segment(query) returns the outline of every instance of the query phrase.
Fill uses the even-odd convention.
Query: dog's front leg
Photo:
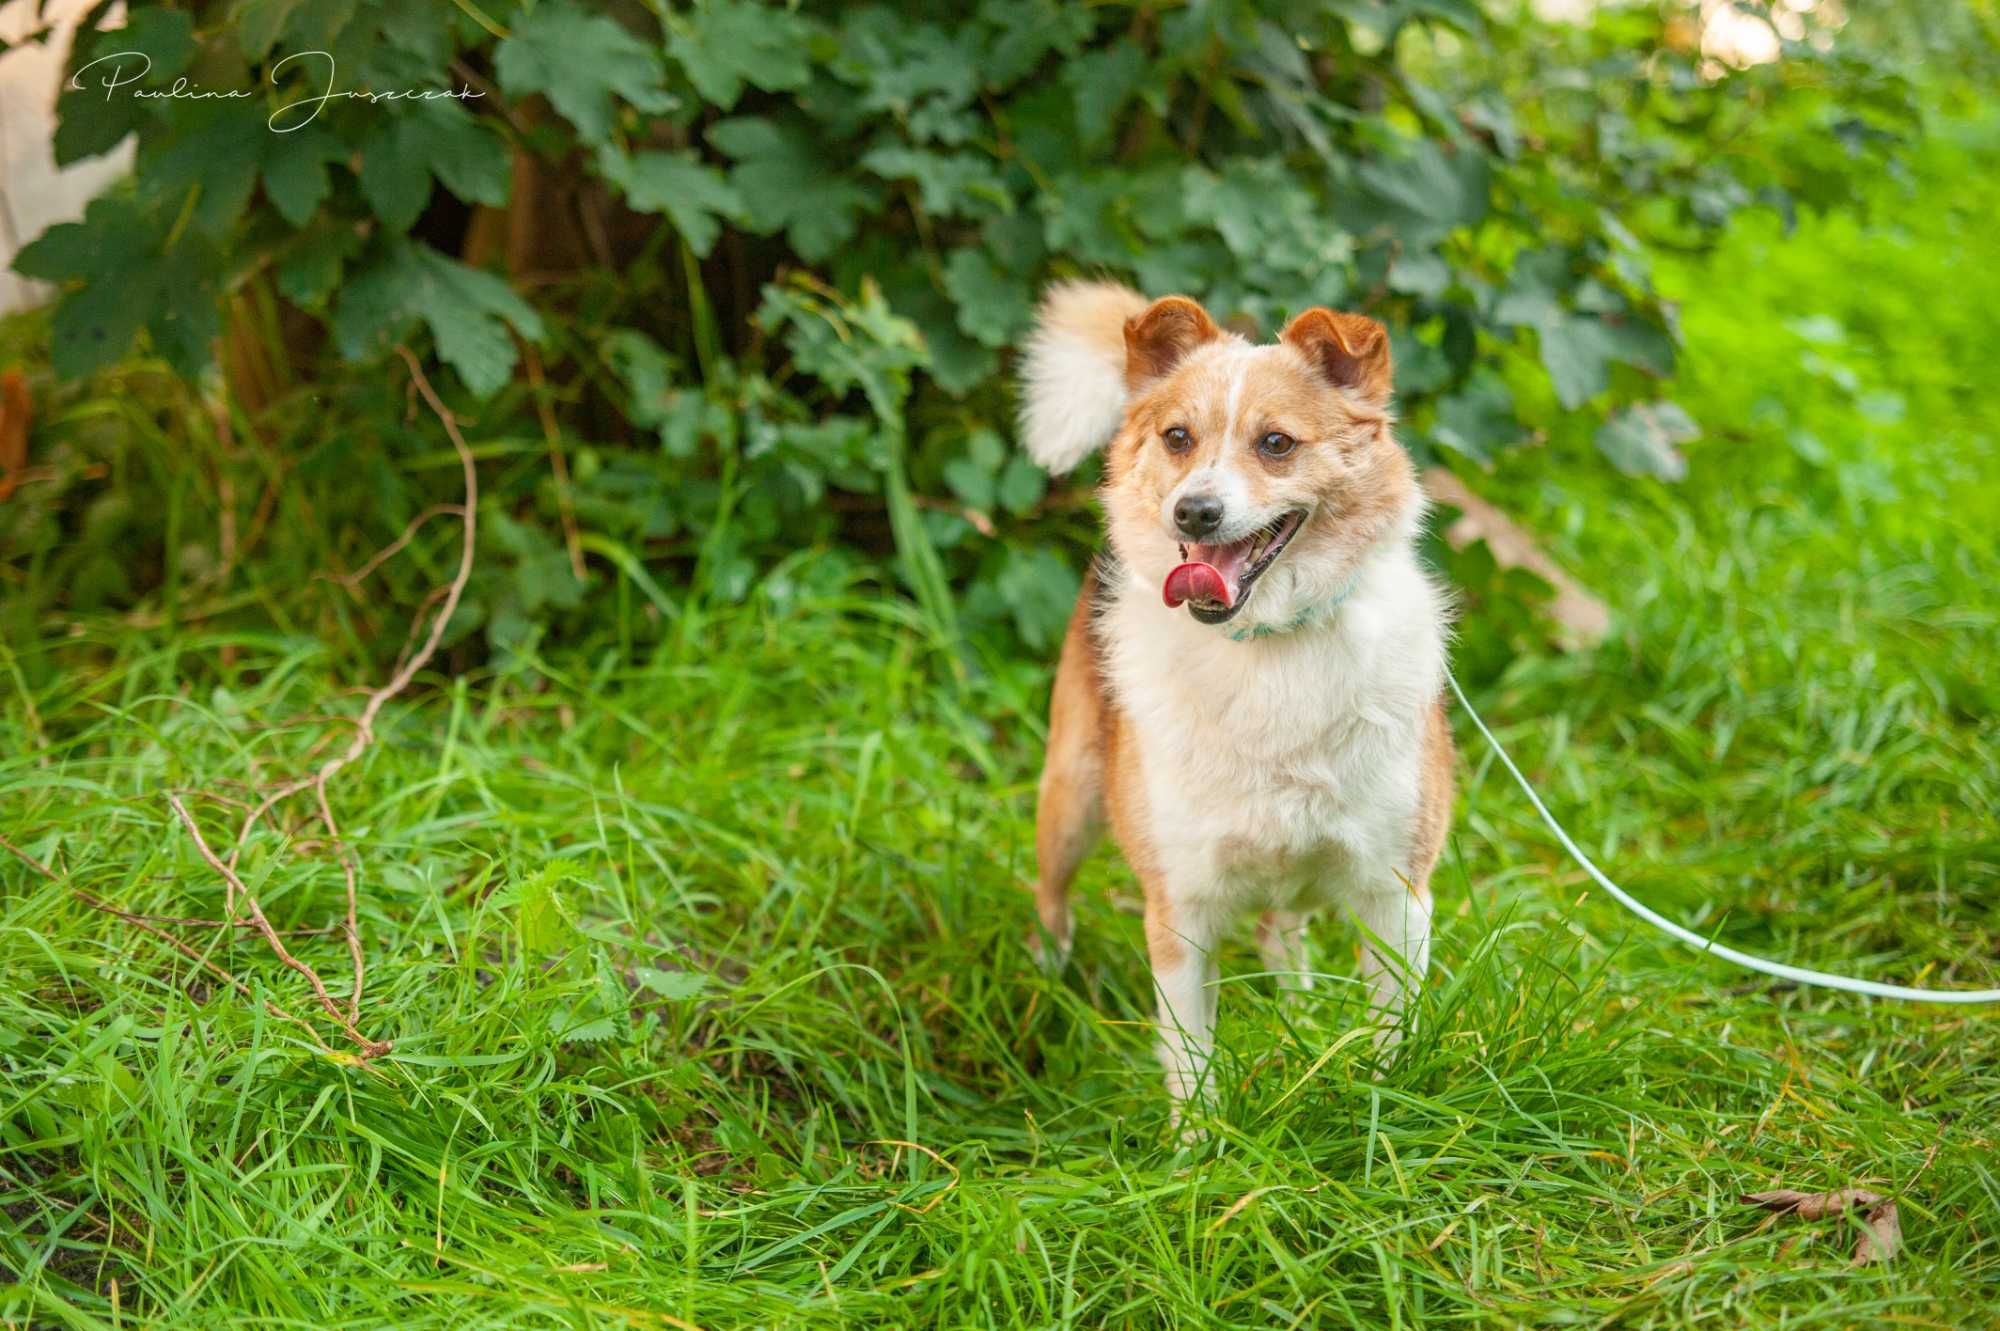
[[[1401,1038],[1402,1019],[1427,971],[1430,946],[1432,903],[1427,881],[1409,881],[1397,874],[1387,886],[1366,888],[1350,897],[1350,909],[1363,935],[1363,975],[1369,987],[1372,1011],[1381,1028],[1376,1041],[1378,1048],[1392,1048]]]
[[[1215,947],[1221,930],[1212,913],[1174,902],[1161,890],[1148,890],[1145,923],[1152,970],[1158,997],[1159,1054],[1178,1116],[1180,1106],[1202,1091],[1212,1053],[1217,1001]]]

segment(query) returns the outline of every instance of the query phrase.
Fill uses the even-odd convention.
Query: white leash
[[[1811,970],[1757,957],[1708,939],[1656,913],[1614,883],[1594,864],[1557,821],[1469,701],[1455,677],[1447,670],[1446,676],[1459,703],[1556,838],[1592,879],[1625,907],[1661,931],[1697,949],[1755,971],[1786,980],[1872,996],[1918,1002],[1970,1004],[2000,1002],[2000,989],[1974,990],[1936,990],[1888,984]]]

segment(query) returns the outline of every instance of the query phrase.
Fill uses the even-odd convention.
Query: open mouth
[[[1239,612],[1263,572],[1276,560],[1303,525],[1308,513],[1304,510],[1292,510],[1239,540],[1219,545],[1181,544],[1182,563],[1171,570],[1163,587],[1164,601],[1170,608],[1186,604],[1192,617],[1205,624],[1220,624]]]

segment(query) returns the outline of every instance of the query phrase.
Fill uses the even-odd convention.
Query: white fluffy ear
[[[1031,458],[1054,474],[1066,473],[1108,440],[1119,424],[1127,400],[1125,327],[1127,320],[1145,311],[1149,302],[1128,287],[1110,282],[1063,282],[1048,289],[1038,310],[1035,328],[1028,341],[1020,375],[1020,439]]]

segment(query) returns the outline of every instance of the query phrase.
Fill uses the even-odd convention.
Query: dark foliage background
[[[123,29],[84,34],[60,108],[59,157],[75,161],[138,134],[135,178],[23,251],[16,269],[62,287],[49,327],[13,331],[35,369],[41,484],[23,489],[4,522],[11,630],[31,633],[97,608],[308,624],[384,656],[454,537],[439,523],[376,598],[304,579],[351,568],[432,504],[455,499],[455,465],[388,352],[401,341],[444,366],[482,463],[479,576],[451,637],[514,658],[598,613],[612,594],[657,628],[688,594],[738,599],[773,561],[806,544],[844,553],[810,564],[818,578],[883,571],[916,597],[936,632],[978,645],[1047,649],[1060,631],[1092,528],[1085,477],[1058,488],[1012,446],[1008,359],[1043,282],[1085,272],[1200,296],[1219,314],[1263,329],[1315,302],[1368,310],[1394,329],[1405,443],[1423,460],[1488,467],[1525,442],[1592,440],[1606,465],[1672,479],[1703,426],[1671,399],[1677,325],[1651,284],[1649,254],[1702,248],[1736,210],[1837,208],[1886,171],[1919,125],[1909,65],[1947,49],[1973,84],[1985,17],[1952,9],[1925,23],[1801,21],[1778,62],[1736,71],[1703,54],[1693,9],[1676,3],[1610,7],[1583,25],[1542,23],[1521,7],[1456,0],[1217,0],[1188,4],[779,5],[548,0],[516,8],[348,0],[239,0],[225,4],[134,4]],[[300,100],[333,90],[467,89],[463,100]],[[109,54],[150,57],[143,81],[105,89]],[[140,99],[178,79],[244,99]]]

